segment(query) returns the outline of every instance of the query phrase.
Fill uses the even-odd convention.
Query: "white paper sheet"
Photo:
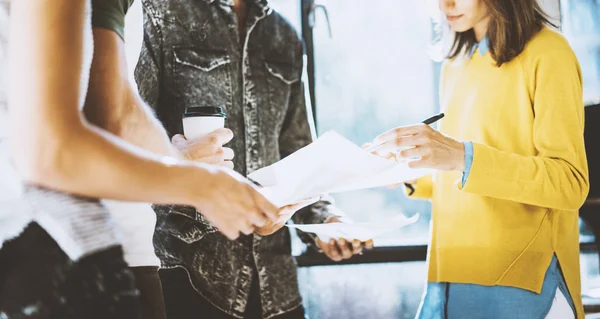
[[[406,164],[376,156],[362,149],[334,131],[326,133],[313,143],[301,149],[282,160],[272,165],[259,170],[249,175],[250,178],[265,187],[264,194],[280,207],[323,194],[334,193],[392,185],[415,179],[433,173],[431,169],[412,169]]]
[[[408,219],[403,215],[399,215],[391,219],[384,220],[373,222],[351,223],[341,223],[319,224],[299,225],[295,224],[286,226],[291,228],[295,228],[303,231],[316,234],[322,241],[327,241],[332,238],[337,239],[342,238],[351,240],[356,239],[363,241],[369,240],[401,228],[414,223],[418,220],[419,216],[420,215],[416,214]]]

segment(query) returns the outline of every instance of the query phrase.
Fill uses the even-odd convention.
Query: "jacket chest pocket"
[[[270,123],[276,123],[277,131],[281,128],[290,100],[294,85],[300,81],[300,75],[291,63],[286,62],[264,61],[264,63],[266,70],[266,81],[268,85],[268,90],[269,108],[265,114]]]
[[[197,213],[194,207],[170,205],[160,207],[162,214],[158,213],[157,231],[170,235],[188,244],[196,243],[206,236],[219,231],[214,227],[199,213]]]
[[[225,50],[208,50],[189,47],[173,47],[173,88],[179,101],[182,101],[184,107],[192,106],[211,105],[220,105],[225,106],[231,104],[232,96],[230,67],[231,59]]]

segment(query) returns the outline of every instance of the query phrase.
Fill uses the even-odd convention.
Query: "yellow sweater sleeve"
[[[415,191],[412,195],[409,194],[410,190],[405,186],[405,193],[408,197],[418,199],[432,199],[433,183],[433,175],[428,175],[421,178],[419,178],[413,186]]]
[[[530,86],[533,90],[532,98],[534,115],[533,136],[534,145],[537,152],[537,156],[524,156],[499,150],[485,145],[474,143],[474,155],[470,174],[464,188],[466,192],[543,207],[565,210],[578,210],[586,199],[589,188],[588,170],[583,138],[584,120],[584,110],[582,98],[582,84],[581,71],[576,58],[566,43],[565,47],[549,48],[546,52],[530,59],[529,64],[523,63],[524,72],[529,75]],[[506,138],[519,138],[519,136],[507,136]]]

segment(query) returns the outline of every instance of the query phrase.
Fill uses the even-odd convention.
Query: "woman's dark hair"
[[[536,0],[482,0],[489,9],[491,17],[488,28],[487,39],[491,55],[499,66],[510,61],[520,54],[530,39],[546,25],[557,27],[549,19],[548,15],[544,12]],[[474,31],[471,29],[467,31],[455,33],[454,40],[446,57],[450,59],[455,58],[464,52],[469,52],[477,43]]]

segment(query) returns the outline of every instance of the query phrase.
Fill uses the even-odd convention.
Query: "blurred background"
[[[329,130],[335,130],[359,145],[371,140],[379,133],[395,126],[416,123],[439,111],[438,88],[440,64],[432,61],[428,52],[435,35],[431,9],[427,1],[399,0],[344,1],[336,0],[269,0],[273,8],[285,16],[303,35],[307,48],[308,70],[314,114],[319,135]],[[385,218],[401,213],[409,216],[420,212],[421,218],[417,223],[385,237],[376,239],[377,251],[358,257],[344,265],[335,265],[306,251],[297,239],[294,247],[301,267],[299,279],[307,311],[312,319],[414,318],[423,290],[426,274],[425,260],[430,218],[430,206],[428,202],[407,200],[401,190],[373,189],[334,195],[339,207],[356,221],[367,221]],[[600,102],[600,0],[546,0],[541,3],[567,38],[577,55],[583,72],[585,104],[597,114],[597,106]],[[597,310],[594,289],[600,286],[599,265],[592,223],[597,221],[581,221],[582,263],[582,280],[589,317]],[[590,215],[600,214],[600,208],[586,208]],[[592,197],[586,207],[595,206]]]

